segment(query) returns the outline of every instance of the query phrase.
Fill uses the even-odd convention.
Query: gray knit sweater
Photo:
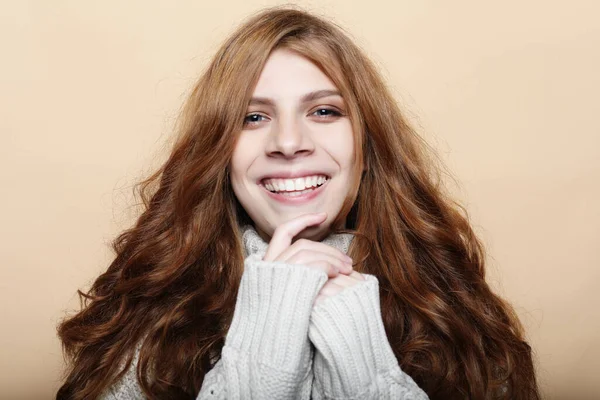
[[[244,269],[233,317],[219,361],[206,375],[197,399],[361,399],[428,399],[427,395],[400,368],[387,339],[380,311],[378,280],[373,275],[363,274],[366,280],[344,290],[313,307],[316,296],[328,279],[325,273],[306,266],[275,261],[262,261],[268,245],[251,226],[242,228],[243,243],[245,252]],[[137,352],[133,363],[122,379],[103,393],[101,400],[130,399],[145,399],[136,378]],[[352,237],[348,234],[332,234],[322,242],[347,253]]]

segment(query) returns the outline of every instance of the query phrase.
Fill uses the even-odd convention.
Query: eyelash
[[[315,111],[315,112],[322,111],[327,111],[331,113],[332,114],[326,115],[319,115],[319,117],[329,118],[330,117],[338,117],[342,116],[342,113],[334,109],[326,108],[320,108],[316,110]],[[247,120],[248,118],[256,116],[264,118],[264,116],[258,113],[253,113],[246,115],[246,116],[244,120],[244,125],[255,124],[262,121],[249,121]]]

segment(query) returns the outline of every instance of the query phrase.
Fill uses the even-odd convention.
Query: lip
[[[310,176],[321,175],[325,176],[330,180],[330,175],[322,171],[312,170],[300,170],[296,171],[283,171],[273,172],[263,176],[259,177],[256,184],[262,184],[265,179],[290,179],[303,177]]]
[[[292,197],[288,197],[280,194],[269,191],[264,185],[260,184],[261,188],[266,192],[269,197],[273,199],[282,203],[287,204],[296,205],[306,203],[312,200],[321,194],[326,186],[329,184],[331,178],[329,178],[320,186],[312,191],[299,196]]]

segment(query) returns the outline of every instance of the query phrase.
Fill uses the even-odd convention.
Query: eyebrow
[[[333,96],[337,96],[342,97],[340,92],[336,90],[318,90],[316,91],[310,92],[302,96],[301,103],[305,103],[325,97]],[[274,106],[274,102],[272,99],[265,97],[252,97],[248,105],[261,105]]]

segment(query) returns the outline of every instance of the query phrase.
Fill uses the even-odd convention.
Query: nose
[[[301,123],[297,118],[290,117],[285,119],[281,118],[276,124],[272,124],[272,128],[266,148],[266,155],[274,157],[292,158],[298,156],[311,154],[314,150],[314,143],[307,127]]]

